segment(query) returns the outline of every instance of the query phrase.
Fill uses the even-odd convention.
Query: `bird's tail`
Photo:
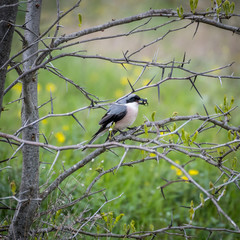
[[[87,144],[88,145],[92,144],[93,143],[101,136],[109,129],[104,128],[106,127],[101,126],[99,130],[93,135],[91,139]],[[83,151],[87,148],[85,147],[81,150]]]
[[[95,142],[98,137],[100,137],[100,134],[95,134],[91,137],[93,138],[87,143],[89,145]]]

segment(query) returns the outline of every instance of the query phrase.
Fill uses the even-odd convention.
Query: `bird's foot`
[[[120,134],[123,134],[121,135],[126,136],[127,135],[127,131],[123,131],[119,130]]]
[[[137,128],[137,126],[133,127],[128,127],[129,130],[136,130]]]

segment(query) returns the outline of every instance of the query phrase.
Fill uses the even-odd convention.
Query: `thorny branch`
[[[228,30],[232,31],[238,34],[240,33],[239,28],[231,26],[226,25],[215,21],[211,19],[215,12],[211,12],[187,13],[183,15],[183,19],[180,19],[176,11],[171,10],[167,9],[155,10],[152,9],[147,12],[134,16],[109,22],[109,23],[87,29],[71,34],[58,37],[55,36],[52,38],[47,37],[46,40],[49,39],[51,40],[51,44],[45,49],[41,49],[37,51],[34,55],[39,55],[37,60],[30,70],[22,74],[11,84],[5,89],[5,94],[28,73],[36,71],[41,68],[46,68],[46,64],[58,58],[68,56],[68,54],[60,54],[54,57],[52,55],[44,62],[43,62],[46,57],[52,52],[56,50],[60,50],[74,45],[88,42],[92,41],[103,40],[119,37],[126,36],[137,33],[140,33],[144,31],[154,31],[166,25],[171,24],[176,21],[181,21],[184,19],[188,19],[194,22],[200,22],[212,25]],[[130,22],[139,21],[143,19],[150,19],[144,24],[140,24],[139,28],[140,28],[148,24],[153,17],[170,17],[175,19],[167,22],[158,26],[144,29],[135,28],[127,33],[107,36],[96,38],[90,38],[86,40],[80,41],[66,45],[60,46],[64,43],[69,41],[75,39],[88,35],[91,33],[104,31],[106,29],[126,24]],[[113,62],[117,62],[120,60],[120,64],[126,63],[130,65],[133,60],[129,60],[131,56],[145,48],[163,39],[167,35],[172,32],[177,31],[182,29],[183,27],[179,27],[168,31],[167,33],[160,37],[150,43],[146,44],[134,52],[128,54],[128,57],[122,59],[117,60],[110,58],[105,57],[71,54],[71,56],[77,56],[83,58],[95,58],[104,59]],[[36,39],[36,41],[43,41],[42,39],[55,25],[58,30],[58,25],[60,20],[66,15],[74,9],[79,6],[81,1],[79,1],[74,6],[63,14],[58,14],[58,18],[54,22],[43,34]],[[6,63],[3,67],[11,62],[35,43],[35,42],[25,48],[10,59]],[[12,66],[10,70],[18,67],[23,64],[23,61]],[[157,63],[151,63],[153,65],[165,68],[167,66],[162,66]],[[220,17],[224,19],[227,18],[223,13]],[[233,14],[228,17],[239,17]],[[184,28],[188,27],[191,23],[185,25]],[[232,76],[225,76],[228,78],[235,78]],[[28,57],[24,60],[27,61]],[[55,34],[59,31],[55,31]]]
[[[55,155],[49,169],[49,174],[51,174],[55,164],[61,157],[61,152],[68,150],[79,150],[86,148],[93,151],[86,155],[80,155],[80,160],[71,167],[62,171],[55,179],[50,176],[47,182],[43,184],[39,198],[33,199],[40,203],[49,198],[54,191],[60,191],[65,201],[53,202],[49,209],[38,214],[36,219],[43,223],[41,217],[50,214],[54,216],[59,210],[68,209],[81,201],[99,193],[103,193],[105,200],[100,207],[86,218],[82,217],[68,225],[57,226],[53,221],[44,222],[39,228],[32,231],[31,236],[36,236],[61,231],[69,233],[71,239],[80,234],[97,238],[115,238],[144,239],[152,235],[152,239],[159,234],[176,235],[187,239],[192,237],[186,231],[192,229],[209,232],[220,232],[240,234],[239,227],[227,209],[223,208],[220,201],[224,194],[226,187],[232,184],[239,190],[240,173],[236,169],[229,167],[227,156],[236,153],[240,146],[240,126],[234,126],[229,123],[227,116],[233,109],[220,114],[208,115],[176,116],[158,121],[146,121],[143,125],[116,136],[113,140],[100,144],[84,145],[84,142],[72,145],[58,146],[49,144],[45,136],[45,142],[36,142],[23,140],[19,136],[23,129],[33,126],[45,119],[59,117],[73,117],[79,125],[83,127],[81,123],[73,114],[90,109],[103,108],[108,104],[103,103],[95,96],[62,74],[53,64],[55,60],[68,57],[75,57],[85,59],[96,59],[113,63],[123,66],[129,65],[140,66],[143,70],[137,81],[146,69],[156,67],[162,70],[162,78],[153,77],[151,81],[143,87],[133,90],[137,92],[149,88],[158,88],[164,82],[173,80],[178,81],[191,81],[192,87],[199,76],[218,80],[227,79],[240,79],[240,77],[231,75],[218,75],[217,71],[231,67],[233,63],[214,69],[198,72],[191,70],[186,67],[190,62],[185,60],[179,62],[174,60],[166,63],[157,62],[156,56],[152,61],[144,61],[131,58],[144,49],[162,40],[168,35],[188,27],[194,23],[198,24],[196,32],[200,23],[211,25],[240,35],[240,28],[214,20],[216,11],[184,13],[181,19],[176,11],[168,9],[156,10],[152,9],[144,13],[122,19],[114,20],[98,26],[92,27],[67,35],[59,36],[60,20],[80,5],[81,0],[64,13],[60,11],[59,1],[57,1],[57,18],[35,41],[27,46],[24,45],[22,50],[10,58],[1,68],[9,64],[11,67],[8,71],[16,70],[19,76],[5,89],[5,95],[16,84],[29,74],[40,69],[44,69],[69,83],[79,90],[90,103],[89,105],[67,113],[49,114],[42,117],[33,122],[27,122],[13,134],[0,132],[0,136],[2,144],[10,144],[13,149],[12,155],[3,162],[16,161],[16,157],[23,145],[32,145],[40,147],[42,151],[51,150]],[[102,221],[100,211],[105,204],[117,199],[123,195],[108,200],[103,189],[94,190],[98,181],[108,174],[116,174],[119,168],[134,166],[149,161],[163,161],[183,172],[187,180],[171,180],[160,188],[166,188],[170,185],[180,181],[187,181],[204,195],[203,201],[193,208],[194,212],[193,218],[206,201],[211,201],[220,215],[222,215],[231,227],[227,228],[213,228],[184,224],[174,227],[172,221],[169,226],[154,230],[129,232],[122,234],[115,234],[107,229],[106,233],[88,232],[95,225],[96,221]],[[166,33],[147,43],[132,52],[125,52],[123,57],[116,58],[105,56],[87,54],[86,50],[74,52],[63,52],[52,55],[59,50],[66,50],[71,47],[96,41],[104,41],[110,39],[124,37],[145,32],[156,31],[164,27],[184,20],[184,25],[170,29]],[[98,169],[99,175],[94,177],[82,193],[77,199],[72,200],[60,187],[73,173],[85,167],[89,163],[106,151],[114,152],[114,150],[122,150],[118,164],[108,169]],[[192,141],[184,142],[181,131],[184,125],[191,125],[192,121],[202,123],[198,128],[191,130],[191,138],[197,130],[200,134],[208,132],[210,128],[215,128],[230,132],[232,139],[223,143],[217,143]],[[204,187],[186,171],[186,167],[192,160],[197,161],[202,161],[219,170],[220,174],[213,187],[208,189]],[[104,30],[139,21],[140,24],[129,31],[116,34],[104,35]],[[24,59],[25,61],[15,62],[16,59],[37,42],[42,42],[43,48]],[[183,154],[191,160],[186,164],[178,164],[171,157],[171,152]],[[134,161],[128,161],[127,156],[130,151],[145,152],[145,156]],[[37,59],[29,70],[23,72],[21,69],[24,62],[37,55]],[[153,27],[148,25],[157,17],[172,19]],[[238,18],[238,14],[229,14],[219,13],[219,19]],[[18,196],[0,197],[0,203],[10,199],[19,202]],[[176,78],[173,73],[174,69],[180,70],[185,76]],[[183,124],[174,130],[168,128],[173,123]],[[17,31],[26,30],[26,26],[16,26]],[[101,33],[100,37],[91,37],[91,33]],[[223,153],[217,154],[223,148],[228,150]],[[169,70],[169,75],[164,77],[165,70]],[[225,177],[227,179],[224,183],[218,182]],[[49,33],[55,28],[52,38]],[[5,171],[8,167],[0,168],[0,171]],[[176,136],[176,140],[172,141],[171,136]],[[0,231],[7,231],[6,227],[0,229]],[[146,136],[146,126],[148,130],[148,136]],[[88,37],[82,40],[83,35]],[[87,207],[82,214],[88,211]],[[30,200],[25,198],[22,202]]]
[[[101,144],[85,145],[86,148],[95,148],[96,150],[91,153],[86,157],[70,168],[66,170],[43,191],[41,195],[41,199],[44,199],[55,189],[69,176],[74,172],[83,167],[89,162],[107,149],[122,148],[126,149],[120,162],[116,167],[100,173],[98,177],[95,178],[86,191],[87,196],[90,192],[90,190],[93,186],[103,175],[116,171],[119,167],[130,166],[141,163],[142,161],[146,161],[154,159],[162,159],[181,170],[188,179],[188,181],[204,193],[207,197],[204,201],[211,200],[218,210],[233,226],[238,232],[238,227],[236,224],[220,206],[218,202],[219,200],[214,197],[190,176],[183,166],[176,163],[166,155],[171,151],[178,151],[183,153],[187,156],[201,159],[216,167],[219,166],[219,160],[215,157],[211,156],[210,151],[224,147],[230,147],[230,151],[233,152],[240,146],[240,140],[236,139],[225,143],[212,146],[201,147],[200,145],[195,145],[198,147],[191,146],[187,146],[183,144],[167,143],[161,140],[170,134],[164,134],[156,136],[155,140],[151,141],[152,146],[149,145],[149,140],[145,141],[145,137],[137,138],[139,134],[144,136],[143,125],[137,129],[129,130],[126,134],[117,136],[116,141],[108,142]],[[240,129],[229,125],[221,121],[216,120],[216,118],[220,118],[224,114],[217,114],[219,115],[207,116],[202,116],[198,115],[190,116],[178,116],[157,122],[148,122],[144,124],[150,128],[160,128],[172,122],[185,121],[191,120],[192,121],[202,121],[222,128],[226,130],[235,131],[239,133]],[[55,159],[56,161],[60,152],[61,151],[72,149],[82,149],[84,145],[80,144],[69,146],[58,147],[43,143],[37,142],[25,141],[13,135],[0,133],[0,137],[13,140],[21,144],[26,144],[38,146],[58,151]],[[150,153],[155,154],[155,158],[147,158],[133,162],[121,163],[129,149],[133,149]],[[222,173],[228,176],[229,173],[232,176],[224,186],[236,182],[240,174],[237,172],[221,164]],[[133,139],[131,140],[147,143],[143,146],[139,145],[132,145],[121,143],[119,143],[128,139]],[[165,150],[165,154],[160,154],[159,151],[160,147]],[[159,132],[151,131],[152,134],[159,134]],[[176,135],[176,131],[171,133]],[[219,185],[218,188],[223,186]],[[208,154],[203,154],[205,152]],[[54,162],[52,166],[53,168]]]

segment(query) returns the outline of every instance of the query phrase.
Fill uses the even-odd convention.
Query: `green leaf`
[[[5,219],[4,222],[3,221],[2,226],[8,226],[9,224]]]
[[[132,232],[136,232],[135,223],[135,221],[133,220],[131,220],[130,225]]]
[[[173,112],[172,114],[172,118],[176,117],[178,114],[178,112]]]
[[[232,165],[231,163],[232,166],[231,166],[234,171],[235,167],[236,169],[237,159],[235,156],[232,161]]]
[[[204,206],[205,201],[204,203],[204,197],[203,193],[200,193],[200,198],[202,206]]]
[[[233,103],[234,105],[234,100],[235,100],[233,96],[232,97],[230,103],[230,108],[231,110]]]
[[[230,13],[233,14],[235,7],[235,3],[233,1],[230,5]]]
[[[115,226],[121,219],[124,215],[122,212],[121,214],[117,216],[114,222],[113,226]]]
[[[181,4],[180,8],[180,12],[182,17],[183,17],[183,8]]]
[[[97,233],[99,234],[101,229],[99,224],[97,224]]]
[[[113,212],[109,212],[108,216],[107,217],[107,226],[110,231],[112,231],[113,225]]]
[[[101,216],[102,218],[105,222],[106,224],[108,222],[108,218],[106,214],[103,212],[102,211]]]
[[[227,98],[225,94],[224,96],[224,106],[228,105],[227,104]]]
[[[185,132],[185,136],[186,142],[188,145],[190,141],[190,134],[187,132]]]
[[[145,124],[144,126],[144,131],[146,136],[148,137],[148,128]]]
[[[55,215],[55,219],[58,219],[62,211],[61,209],[57,211]]]
[[[210,189],[212,189],[212,192],[211,192],[214,196],[215,192],[215,186],[214,185],[210,180],[209,185]]]
[[[223,0],[216,0],[218,6],[220,6],[220,5],[222,1]]]
[[[154,231],[154,225],[152,224],[151,223],[149,227],[150,231]]]
[[[189,219],[190,217],[190,221],[192,221],[194,216],[194,206],[193,199],[190,204],[189,215],[190,213]]]
[[[190,215],[189,217],[192,222],[194,214],[194,209],[192,208],[191,207],[189,211]]]
[[[141,154],[144,156],[146,153],[146,151],[142,150],[140,150]]]
[[[128,234],[130,229],[130,225],[128,225],[125,223],[123,227],[123,230],[125,234]]]
[[[190,6],[192,14],[193,13],[195,13],[198,3],[198,0],[189,0],[190,2]]]
[[[227,0],[222,4],[224,5],[222,5],[226,15],[227,15],[227,17],[230,12],[230,2]]]
[[[156,111],[152,112],[151,118],[152,116],[152,121],[156,121],[155,120]]]
[[[180,18],[181,18],[180,11],[178,7],[177,8],[177,13]]]
[[[230,129],[228,132],[228,138],[230,142],[232,139],[231,134],[232,136],[231,131]]]
[[[177,8],[177,12],[179,17],[182,19],[183,19],[183,8],[181,4],[180,8]]]
[[[10,184],[11,190],[13,195],[17,194],[16,193],[16,186],[15,181],[12,181]]]
[[[193,0],[189,0],[190,4],[191,11],[193,12],[194,7],[193,6]]]
[[[79,25],[77,26],[81,27],[82,23],[82,15],[80,14],[78,14]]]
[[[182,128],[182,132],[181,136],[183,141],[186,141],[184,128]]]
[[[211,9],[215,8],[214,7],[214,0],[211,0]]]
[[[217,149],[217,154],[218,152],[219,156],[222,156],[226,151],[227,150],[223,147]]]
[[[217,12],[218,17],[221,11],[221,7],[219,7],[216,12]]]
[[[198,5],[198,0],[195,0],[194,3],[194,13]]]
[[[191,201],[190,206],[192,209],[194,207],[194,203],[192,199]]]
[[[198,131],[196,131],[193,136],[192,139],[191,143],[192,141],[193,143],[196,139],[198,135]]]
[[[235,130],[234,133],[233,139],[235,140],[237,137],[237,132]]]

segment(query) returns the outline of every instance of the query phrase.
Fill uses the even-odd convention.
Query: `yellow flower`
[[[136,68],[134,68],[134,75],[138,77],[141,73],[142,71],[142,69],[138,67]]]
[[[61,128],[65,131],[68,131],[69,129],[69,125],[65,125]]]
[[[150,79],[144,79],[142,83],[142,86],[145,86],[149,83]]]
[[[182,176],[181,179],[188,181],[188,178],[186,176]]]
[[[173,165],[171,165],[171,169],[176,170],[174,169],[178,169]],[[181,163],[179,162],[181,161],[177,160],[174,162],[179,165]]]
[[[150,153],[149,156],[151,157],[155,157],[157,155],[154,153]]]
[[[123,96],[123,91],[120,89],[119,89],[115,91],[115,97],[117,98],[121,98],[119,97]]]
[[[18,83],[19,84],[14,85],[12,89],[18,93],[21,93],[22,91],[22,84]]]
[[[43,119],[42,122],[42,124],[46,125],[47,123],[47,119]]]
[[[37,91],[40,92],[42,88],[40,84],[38,83],[37,87]]]
[[[62,143],[65,142],[65,137],[63,133],[62,132],[58,132],[55,134],[55,138],[56,137],[58,142]]]
[[[51,89],[51,92],[55,92],[56,90],[56,85],[52,83],[48,83],[46,86],[46,89],[49,93]]]
[[[173,165],[171,165],[171,169],[174,170],[177,168]]]
[[[193,176],[196,175],[200,174],[199,173],[199,171],[194,169],[190,169],[192,170],[189,170],[189,174]]]
[[[120,81],[121,85],[123,85],[124,86],[128,84],[128,82],[127,77],[122,77]]]
[[[128,69],[126,70],[130,70],[133,69],[133,65],[129,64],[127,65],[123,65]]]
[[[182,175],[182,171],[180,169],[176,169],[176,175],[181,176]]]

